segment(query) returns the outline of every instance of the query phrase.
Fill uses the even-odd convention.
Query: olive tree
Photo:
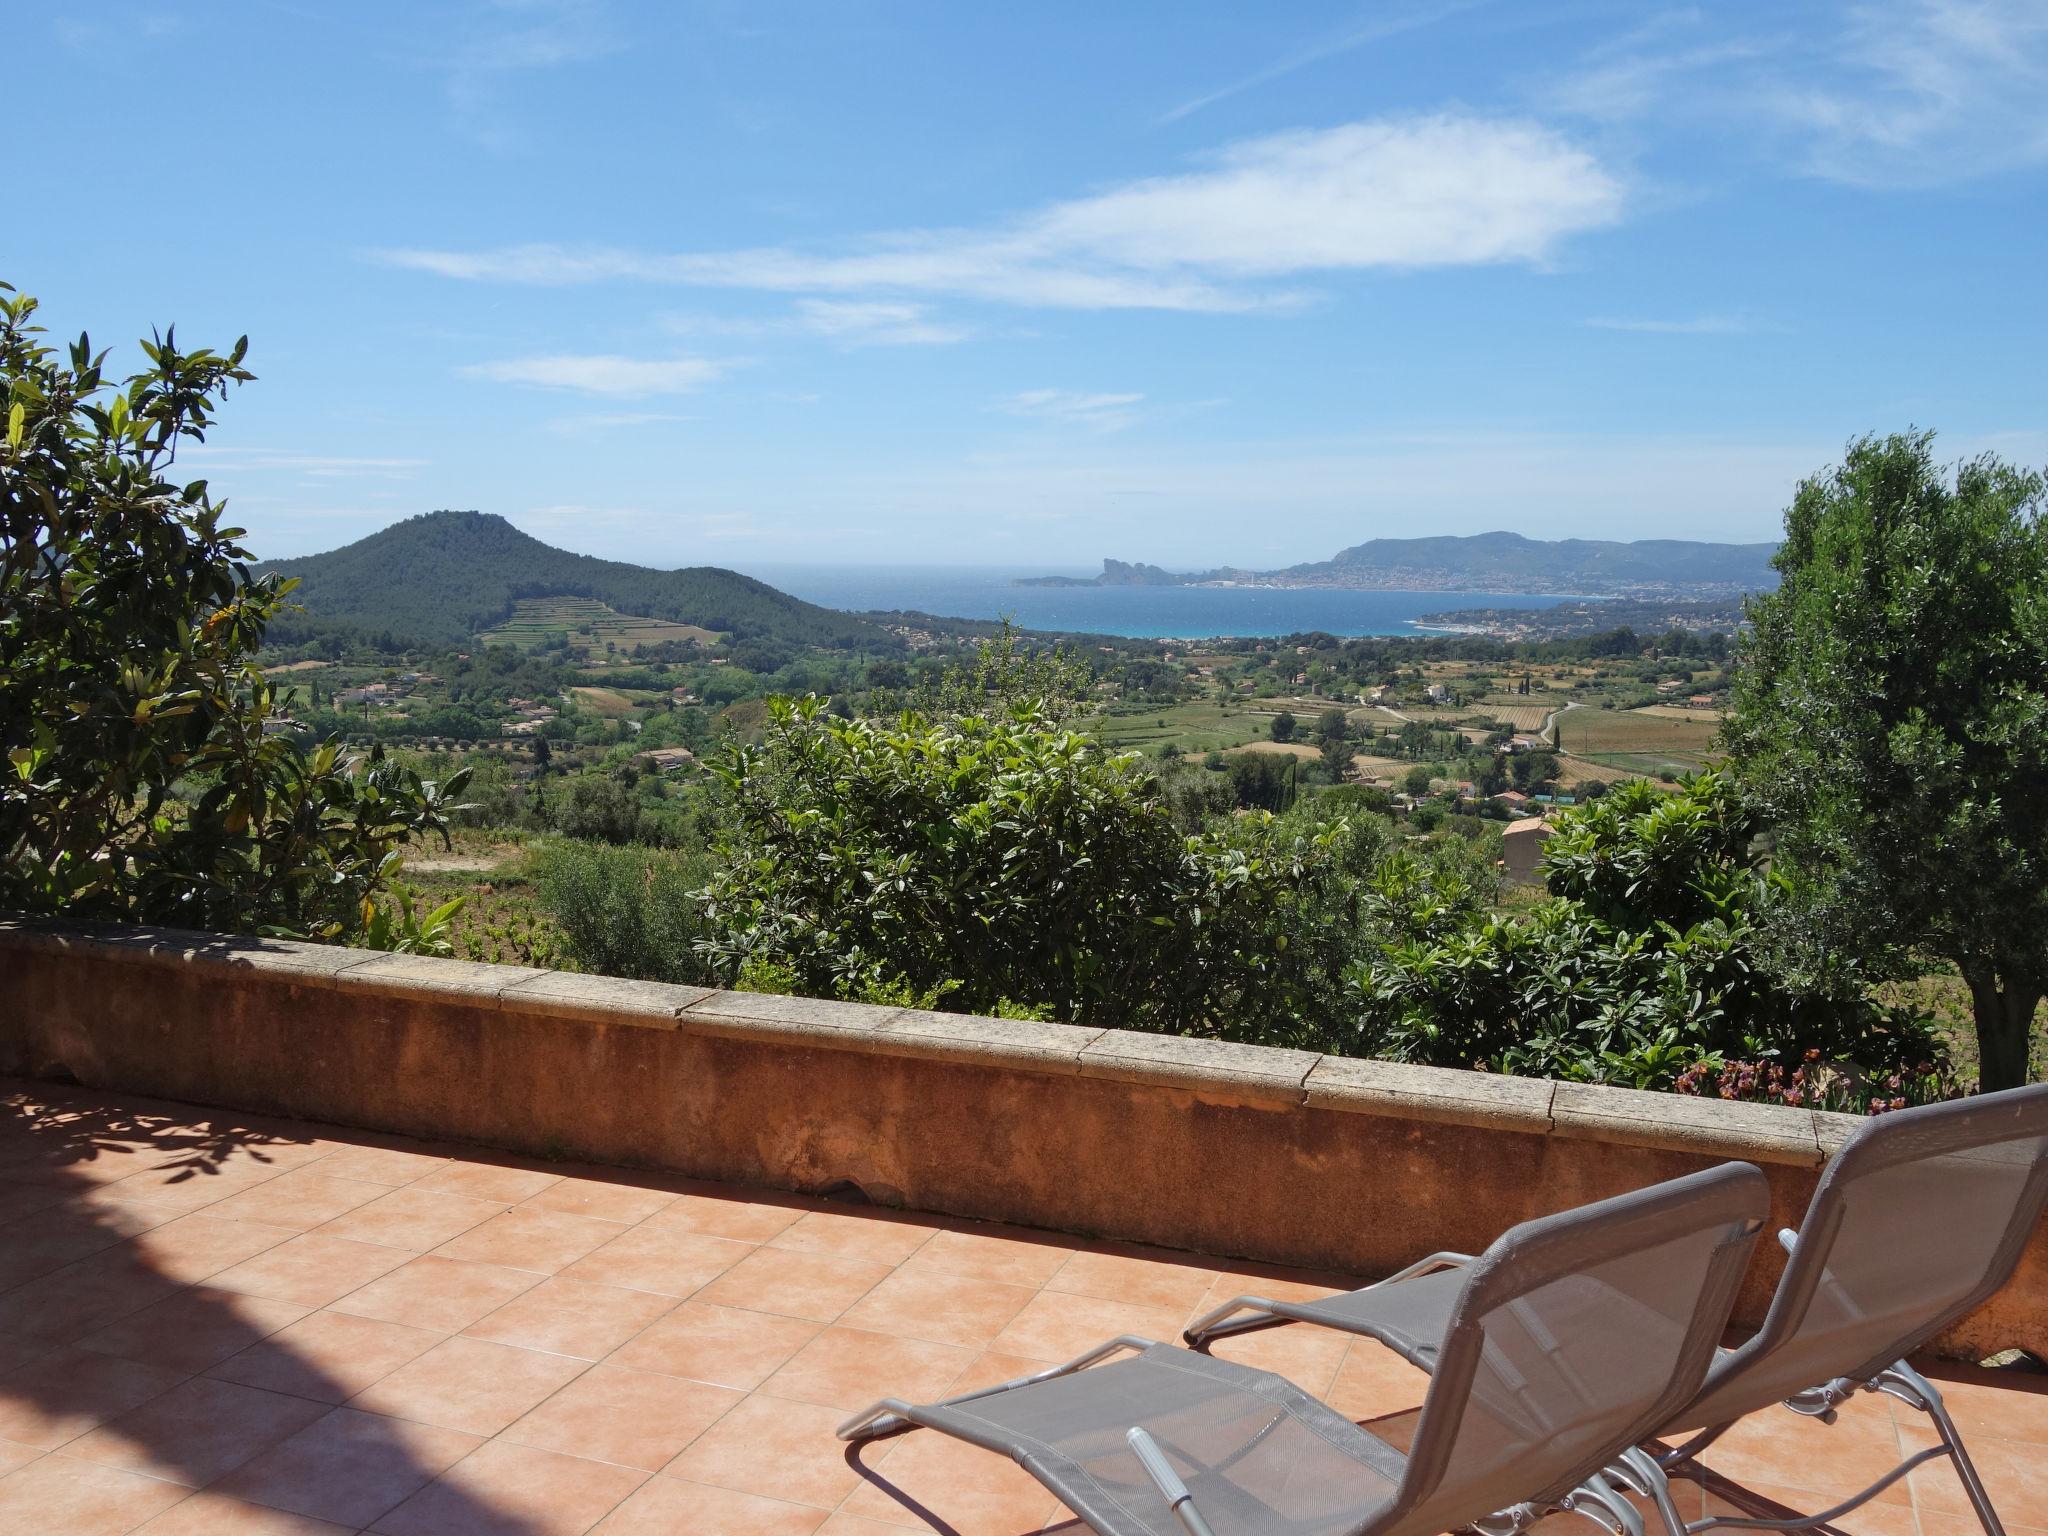
[[[2033,1014],[2048,985],[2048,537],[2042,477],[1986,456],[1945,471],[1935,463],[1930,432],[1857,440],[1838,467],[1802,482],[1786,515],[1786,538],[1775,560],[1783,584],[1751,604],[1752,631],[1742,647],[1725,738],[1748,795],[1778,835],[1780,856],[1804,883],[1817,928],[1835,945],[1868,954],[1921,954],[1953,963],[1973,996],[1981,1086],[1994,1090],[2026,1080]]]
[[[373,894],[395,872],[399,848],[415,834],[440,827],[465,774],[436,787],[378,752],[353,756],[331,741],[308,755],[285,732],[265,729],[282,704],[254,660],[264,632],[294,583],[250,576],[244,551],[204,480],[171,480],[179,445],[203,439],[220,397],[248,379],[245,338],[226,353],[180,349],[172,331],[141,344],[148,366],[118,382],[84,335],[63,355],[40,340],[35,301],[0,283],[0,756],[0,910],[162,922],[218,931],[350,935],[374,924]]]

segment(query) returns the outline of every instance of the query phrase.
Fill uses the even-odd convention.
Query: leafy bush
[[[159,922],[215,931],[348,936],[375,918],[374,894],[396,871],[400,847],[420,833],[443,830],[466,775],[437,786],[376,750],[359,756],[331,741],[311,753],[264,727],[283,704],[253,658],[292,584],[248,574],[246,554],[202,479],[178,486],[167,477],[182,442],[202,440],[219,396],[252,376],[242,365],[247,338],[226,354],[179,350],[172,333],[142,344],[150,366],[118,385],[105,376],[105,357],[82,335],[64,360],[38,340],[34,300],[0,287],[0,696],[0,909]]]
[[[1135,755],[1113,756],[1025,704],[1003,717],[839,721],[815,698],[773,700],[762,745],[733,744],[718,767],[731,820],[710,891],[705,951],[718,975],[734,977],[763,960],[787,969],[805,993],[854,996],[870,986],[904,984],[920,994],[943,987],[942,1007],[985,1012],[1003,1002],[1049,1006],[1060,1019],[1264,1038],[1287,1035],[1315,1016],[1339,969],[1319,938],[1333,926],[1305,920],[1333,899],[1335,829],[1289,837],[1270,815],[1235,816],[1224,830],[1188,835],[1177,829],[1153,772]]]
[[[532,858],[539,901],[561,931],[572,958],[584,971],[653,981],[689,983],[707,980],[707,968],[697,949],[703,935],[699,892],[710,873],[702,855],[640,846],[616,846],[559,839],[540,848]]]
[[[1718,1071],[1725,1061],[1796,1063],[1811,1050],[1834,1071],[1880,1075],[1941,1054],[1917,1019],[1873,1005],[1862,973],[1842,958],[1813,948],[1790,922],[1783,881],[1751,863],[1752,822],[1725,778],[1710,772],[1668,795],[1639,780],[1621,785],[1598,803],[1560,818],[1545,850],[1545,877],[1555,899],[1524,919],[1492,917],[1469,880],[1394,857],[1376,872],[1367,918],[1377,950],[1353,968],[1349,980],[1358,1023],[1350,1049],[1358,1053],[1543,1076],[1665,1088],[1695,1068]]]

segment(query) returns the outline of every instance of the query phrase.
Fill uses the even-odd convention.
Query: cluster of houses
[[[502,733],[508,737],[530,737],[539,734],[545,725],[557,716],[557,711],[551,706],[536,700],[515,697],[507,701],[507,707],[514,717],[504,723]]]

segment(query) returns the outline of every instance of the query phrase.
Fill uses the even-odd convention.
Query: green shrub
[[[1296,836],[1267,814],[1228,817],[1218,830],[1189,835],[1177,827],[1154,770],[1133,754],[1113,756],[1026,704],[1003,717],[840,721],[816,698],[773,700],[762,745],[733,744],[716,768],[727,793],[729,823],[709,897],[705,949],[718,975],[736,978],[764,960],[788,970],[806,994],[857,996],[876,986],[943,991],[940,1006],[979,1013],[1008,1000],[1070,1020],[1279,1040],[1320,1024],[1341,967],[1325,941],[1342,927],[1323,918],[1337,892],[1334,827]]]
[[[640,846],[616,846],[563,839],[545,845],[532,856],[539,900],[561,931],[571,955],[583,971],[661,982],[692,983],[707,980],[707,969],[698,947],[703,935],[699,892],[710,874],[702,855]]]

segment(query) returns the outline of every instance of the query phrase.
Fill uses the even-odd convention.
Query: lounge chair
[[[2048,1200],[2048,1083],[1878,1116],[1856,1130],[1828,1165],[1798,1232],[1779,1235],[1790,1255],[1762,1329],[1741,1347],[1719,1354],[1697,1396],[1659,1427],[1664,1441],[1698,1430],[1671,1450],[1629,1452],[1610,1474],[1655,1500],[1673,1536],[1724,1526],[1786,1531],[1826,1524],[1869,1500],[1925,1461],[1949,1456],[1988,1536],[2003,1536],[2003,1528],[1937,1390],[1903,1358],[1995,1293],[2010,1275]],[[1775,1404],[1831,1423],[1840,1404],[1858,1392],[1882,1392],[1929,1414],[1941,1442],[1904,1459],[1870,1487],[1827,1510],[1786,1519],[1708,1518],[1685,1523],[1669,1496],[1667,1475],[1685,1468],[1742,1417]],[[1437,1370],[1467,1256],[1444,1252],[1362,1290],[1306,1304],[1239,1296],[1196,1321],[1184,1335],[1191,1346],[1286,1319],[1316,1323],[1375,1338],[1425,1370]]]
[[[1767,1208],[1767,1183],[1754,1167],[1731,1165],[1513,1228],[1465,1269],[1411,1447],[1405,1454],[1276,1375],[1138,1337],[1120,1338],[1053,1370],[921,1407],[888,1398],[841,1425],[840,1438],[854,1442],[923,1426],[1011,1456],[1101,1536],[1426,1536],[1475,1524],[1506,1536],[1553,1509],[1577,1510],[1609,1530],[1641,1536],[1641,1518],[1601,1471],[1697,1392]]]

